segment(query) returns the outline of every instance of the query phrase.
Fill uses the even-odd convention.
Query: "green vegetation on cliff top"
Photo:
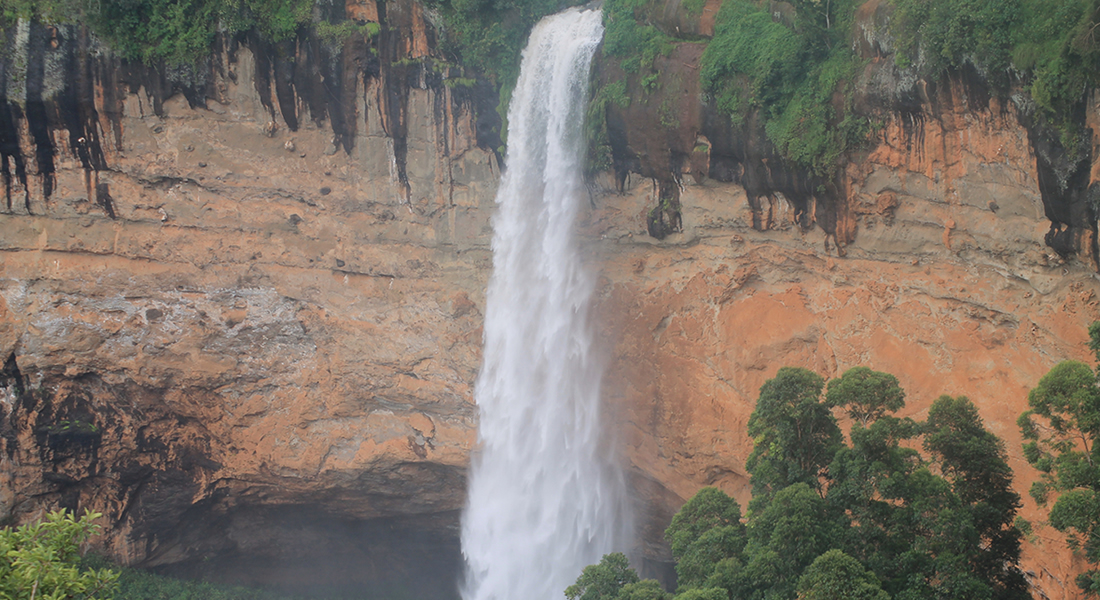
[[[859,147],[870,133],[875,116],[854,113],[855,84],[864,63],[855,53],[854,15],[863,0],[791,0],[789,6],[756,0],[724,0],[717,15],[713,38],[708,42],[700,65],[700,82],[716,108],[729,117],[736,128],[755,116],[781,156],[823,177],[831,174],[844,154]],[[890,30],[877,33],[896,40],[896,63],[932,80],[952,70],[974,68],[997,95],[1024,89],[1021,107],[1060,131],[1063,145],[1073,154],[1083,141],[1079,114],[1086,91],[1096,85],[1100,74],[1100,0],[889,0],[895,12]],[[692,43],[674,39],[657,27],[664,4],[658,0],[607,0],[604,5],[607,28],[603,54],[620,62],[624,72],[651,76],[655,57],[668,54],[675,43]],[[652,90],[642,84],[632,95],[641,96]]]
[[[291,38],[304,25],[312,21],[314,0],[0,0],[0,16],[5,24],[16,18],[27,18],[54,23],[86,23],[115,50],[127,58],[151,64],[162,60],[173,65],[193,63],[207,54],[218,30],[233,33],[255,30],[266,40],[277,42]]]
[[[972,66],[1001,94],[1018,85],[1027,91],[1039,117],[1061,131],[1063,145],[1072,153],[1079,151],[1083,138],[1078,117],[1086,92],[1100,83],[1100,0],[892,0],[898,10],[894,28],[899,44],[896,60],[902,66],[914,65],[921,75],[935,77],[951,69]]]
[[[855,0],[839,0],[823,3],[810,0],[794,0],[796,11],[777,21],[766,4],[748,0],[726,0],[718,13],[714,35],[702,58],[700,75],[704,89],[711,94],[718,109],[728,115],[735,126],[740,126],[753,111],[759,111],[767,135],[781,155],[821,175],[827,175],[836,164],[840,155],[866,138],[867,120],[852,114],[853,80],[861,63],[852,48],[850,37]]]
[[[738,126],[755,113],[780,155],[822,176],[830,174],[842,156],[866,141],[874,116],[853,113],[854,84],[862,65],[854,50],[854,13],[862,0],[795,0],[777,5],[759,0],[724,0],[717,15],[713,37],[707,44],[698,76],[715,106]],[[998,94],[1024,89],[1021,106],[1061,132],[1062,143],[1071,154],[1081,150],[1080,113],[1085,92],[1097,85],[1100,72],[1100,0],[889,0],[895,12],[889,34],[896,42],[896,63],[931,78],[953,69],[974,67]],[[252,32],[273,43],[289,39],[314,22],[327,26],[328,37],[349,33],[333,24],[343,21],[342,6],[315,0],[0,0],[0,24],[11,24],[16,17],[84,23],[126,58],[151,63],[183,64],[196,61],[208,51],[216,33]],[[582,0],[422,0],[442,26],[441,47],[448,59],[474,69],[498,84],[505,107],[518,72],[520,52],[531,27],[542,17]],[[604,55],[621,63],[623,71],[640,78],[633,95],[651,93],[657,80],[653,62],[681,42],[662,26],[663,0],[606,0]],[[681,8],[692,16],[701,12],[703,3],[693,0]]]

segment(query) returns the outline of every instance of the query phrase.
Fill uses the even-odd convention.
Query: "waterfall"
[[[533,30],[523,54],[520,76],[509,108],[507,170],[498,193],[493,242],[494,269],[488,289],[484,331],[484,358],[475,393],[480,412],[479,448],[471,464],[468,503],[462,521],[461,543],[467,566],[463,600],[557,600],[585,567],[625,542],[626,504],[622,472],[614,464],[600,422],[599,390],[602,366],[594,355],[588,312],[595,277],[583,269],[572,231],[585,191],[581,178],[584,149],[583,124],[591,59],[603,33],[600,10],[571,9],[543,19]]]

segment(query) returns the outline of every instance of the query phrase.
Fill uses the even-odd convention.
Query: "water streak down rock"
[[[468,506],[463,519],[462,546],[468,565],[465,600],[557,599],[583,568],[625,541],[626,521],[624,477],[609,458],[599,417],[599,394],[602,366],[592,353],[593,337],[588,315],[595,278],[583,268],[572,230],[585,192],[580,178],[584,143],[582,130],[589,66],[603,32],[600,11],[570,10],[543,20],[533,31],[524,54],[520,77],[509,111],[509,167],[497,197],[498,213],[494,220],[494,270],[487,296],[484,361],[475,392],[481,416],[479,437],[482,449],[472,464]]]

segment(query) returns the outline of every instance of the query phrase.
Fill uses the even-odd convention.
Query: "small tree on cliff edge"
[[[1070,547],[1081,550],[1094,568],[1078,577],[1077,585],[1091,594],[1100,594],[1100,571],[1095,568],[1100,562],[1100,452],[1097,448],[1097,440],[1100,435],[1100,373],[1079,361],[1063,361],[1050,370],[1028,395],[1029,410],[1023,413],[1017,422],[1026,441],[1023,447],[1025,458],[1043,474],[1032,487],[1031,494],[1039,504],[1044,504],[1052,492],[1061,492],[1050,511],[1050,524],[1067,535]],[[1090,346],[1100,362],[1100,322],[1095,322],[1089,327]]]

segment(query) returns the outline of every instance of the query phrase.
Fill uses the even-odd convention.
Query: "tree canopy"
[[[819,400],[825,381],[815,373],[802,368],[784,367],[761,388],[756,407],[748,421],[748,433],[753,438],[754,448],[746,462],[746,468],[752,475],[754,495],[763,495],[800,482],[820,490],[824,480],[822,476],[841,442],[841,432],[828,406]]]
[[[762,388],[748,427],[755,447],[746,465],[753,483],[749,512],[743,516],[738,502],[717,488],[703,488],[681,508],[666,531],[676,565],[679,586],[672,600],[878,600],[971,599],[1022,600],[1028,597],[1026,583],[1018,567],[1021,533],[1014,524],[1020,501],[1013,489],[1002,442],[986,429],[974,404],[964,397],[942,396],[933,402],[923,423],[893,415],[905,406],[905,395],[894,376],[857,366],[828,383],[806,369],[782,368]],[[656,583],[604,576],[606,580],[631,582],[609,586],[616,594],[598,597],[626,600],[620,593],[635,584],[656,592]],[[1066,522],[1100,507],[1090,495],[1077,499],[1078,512],[1066,511]],[[844,410],[853,421],[846,441],[832,410]],[[591,574],[587,569],[577,584],[591,590]],[[613,564],[628,569],[624,556]]]
[[[1029,409],[1021,414],[1017,422],[1025,439],[1024,456],[1041,474],[1030,490],[1033,499],[1044,505],[1052,494],[1058,494],[1049,514],[1049,524],[1066,534],[1071,547],[1081,550],[1092,568],[1077,579],[1078,586],[1092,594],[1100,593],[1100,509],[1100,457],[1097,450],[1097,439],[1100,434],[1100,372],[1079,361],[1064,361],[1052,368],[1028,394]],[[1090,346],[1100,362],[1100,321],[1089,327]]]

